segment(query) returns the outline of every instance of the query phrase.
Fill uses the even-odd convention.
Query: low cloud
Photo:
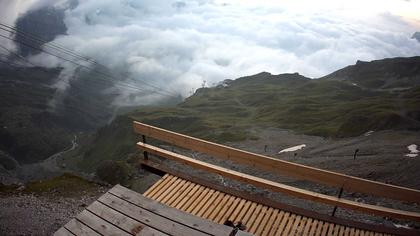
[[[420,54],[420,44],[410,37],[417,29],[404,18],[385,11],[355,17],[349,12],[338,7],[334,10],[316,9],[309,11],[300,11],[285,5],[271,3],[264,6],[254,4],[228,3],[209,1],[183,1],[149,0],[143,1],[88,0],[79,2],[76,8],[65,10],[65,21],[69,34],[57,37],[53,42],[64,45],[82,54],[94,58],[112,70],[126,71],[130,81],[147,81],[165,89],[188,95],[192,88],[199,88],[205,80],[210,85],[226,79],[230,79],[266,71],[276,74],[290,72],[298,72],[308,77],[317,78],[360,60],[370,60],[401,56],[414,56]],[[119,98],[119,103],[139,102],[128,95],[132,93],[121,86],[120,93],[126,95]]]

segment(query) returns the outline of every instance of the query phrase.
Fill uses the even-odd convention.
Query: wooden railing
[[[134,128],[135,132],[184,148],[208,154],[212,156],[256,167],[276,173],[314,182],[338,187],[350,191],[360,192],[392,199],[406,201],[416,203],[420,203],[420,191],[413,189],[377,182],[329,171],[277,159],[233,148],[177,133],[134,121]],[[171,159],[201,169],[275,191],[292,195],[300,198],[358,211],[384,216],[414,220],[420,222],[420,213],[399,210],[373,205],[366,204],[318,193],[290,186],[220,167],[156,147],[147,144],[143,142],[140,142],[136,145],[143,150],[152,154]]]

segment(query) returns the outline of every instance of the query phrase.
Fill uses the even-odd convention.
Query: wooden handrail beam
[[[241,150],[192,137],[134,121],[133,123],[135,132],[181,147],[196,151],[205,153],[220,158],[229,160],[274,172],[274,173],[283,174],[297,178],[343,188],[348,191],[353,191],[371,194],[397,200],[420,203],[420,191],[413,189],[368,180],[343,174],[307,166],[282,160],[275,159],[270,157]]]
[[[204,170],[237,180],[242,182],[251,184],[278,192],[287,194],[304,199],[336,206],[352,210],[383,216],[412,220],[420,222],[420,213],[399,210],[356,202],[350,200],[339,198],[302,189],[268,180],[250,175],[228,169],[191,158],[147,144],[140,142],[136,145],[143,150],[155,155],[169,159],[197,168]]]

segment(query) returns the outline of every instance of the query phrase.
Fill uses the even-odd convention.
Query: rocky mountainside
[[[2,158],[11,157],[21,164],[36,162],[47,158],[53,154],[71,146],[71,141],[76,133],[83,131],[91,131],[107,123],[113,115],[113,108],[111,104],[116,95],[104,93],[106,89],[112,86],[112,82],[105,82],[95,75],[85,72],[77,73],[78,79],[72,80],[66,92],[57,96],[56,89],[52,84],[56,82],[62,68],[48,69],[37,67],[11,67],[7,65],[0,65],[0,151],[6,154]],[[54,101],[55,106],[50,105]]]
[[[420,56],[412,58],[397,58],[358,63],[335,72],[320,79],[310,79],[296,73],[275,75],[266,72],[233,80],[226,80],[215,87],[198,89],[193,95],[175,107],[142,107],[131,113],[118,117],[109,125],[101,129],[97,134],[95,140],[81,155],[81,165],[94,165],[105,159],[124,159],[134,148],[136,137],[132,132],[131,121],[138,120],[146,123],[217,142],[240,141],[259,138],[248,131],[251,127],[273,127],[292,130],[297,133],[333,138],[354,137],[370,131],[389,130],[420,130]]]
[[[31,41],[33,48],[28,47],[24,44],[29,42],[28,41],[27,35],[42,35],[42,40],[49,42],[55,39],[56,36],[66,33],[67,29],[64,22],[64,9],[57,9],[53,7],[44,7],[46,8],[41,8],[34,11],[30,11],[24,15],[19,18],[16,23],[16,27],[19,32],[15,35],[15,39],[19,42],[17,44],[19,53],[23,56],[38,54],[41,51],[39,50],[44,43],[40,41]]]
[[[23,57],[38,54],[42,46],[59,35],[65,34],[67,30],[64,21],[64,10],[53,7],[45,7],[36,10],[32,10],[19,17],[16,23],[15,41],[17,48],[17,53],[12,53],[0,63],[0,164],[8,162],[7,166],[11,167],[11,163],[16,163],[24,164],[37,162],[46,158],[71,146],[74,133],[92,131],[99,127],[104,125],[113,117],[115,107],[111,104],[117,95],[107,91],[115,84],[109,78],[105,79],[96,73],[78,68],[72,75],[64,92],[57,89],[64,87],[63,83],[58,85],[63,75],[68,76],[63,68],[54,68],[50,69],[33,66],[19,66],[25,63]],[[68,7],[73,7],[78,1],[70,1],[73,3]],[[105,68],[95,68],[103,71]]]
[[[419,43],[420,41],[420,32],[415,32],[412,37],[413,38],[417,40]]]

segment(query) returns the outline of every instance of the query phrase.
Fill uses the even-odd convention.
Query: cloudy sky
[[[202,0],[180,1],[158,0],[82,0],[76,8],[66,10],[65,23],[68,29],[68,35],[57,37],[55,41],[85,55],[92,57],[111,68],[124,68],[128,70],[131,77],[149,81],[157,85],[181,92],[186,96],[192,88],[199,88],[204,80],[210,85],[225,79],[230,79],[266,71],[276,74],[290,72],[296,72],[312,78],[317,78],[360,60],[371,60],[389,57],[420,55],[420,43],[410,37],[416,31],[420,31],[420,0],[361,0],[345,1],[319,0],[315,1],[307,0],[260,1],[256,0]],[[8,22],[12,23],[18,16],[29,10],[52,4],[62,6],[61,1],[31,0],[24,1],[0,0],[0,9],[4,8],[3,4],[14,11],[8,11]]]

